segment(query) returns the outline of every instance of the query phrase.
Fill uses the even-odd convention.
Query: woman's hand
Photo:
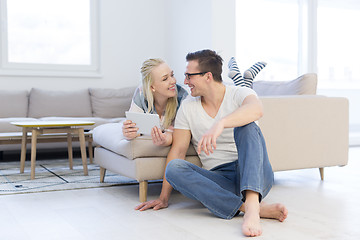
[[[202,137],[198,143],[197,151],[199,155],[203,149],[206,155],[208,155],[214,152],[212,151],[216,149],[216,140],[219,135],[223,132],[224,128],[223,120],[222,122],[221,120],[217,122],[202,136]]]
[[[168,132],[163,133],[162,130],[157,127],[153,127],[151,133],[152,138],[153,142],[154,145],[161,146],[169,146],[172,142],[172,132],[166,131]]]
[[[141,134],[139,134],[137,133],[138,129],[136,126],[137,125],[130,120],[127,120],[123,122],[123,126],[122,129],[124,137],[128,140],[131,140],[135,138]]]

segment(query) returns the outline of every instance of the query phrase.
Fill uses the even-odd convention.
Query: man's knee
[[[179,173],[179,169],[184,168],[186,165],[186,161],[181,159],[172,159],[167,165],[165,173],[165,177],[167,180],[167,178]]]
[[[251,134],[257,134],[261,131],[260,130],[258,126],[255,122],[252,122],[248,124],[240,127],[235,127],[234,130],[234,137],[236,138],[242,136],[249,136]]]

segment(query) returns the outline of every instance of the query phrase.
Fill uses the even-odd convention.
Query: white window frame
[[[55,64],[43,64],[21,63],[8,62],[8,45],[7,38],[8,40],[7,32],[7,0],[0,0],[0,42],[0,76],[27,76],[32,77],[36,76],[53,77],[101,77],[99,56],[100,51],[99,36],[99,0],[90,0],[90,13],[91,55],[91,63],[88,65],[77,65]]]
[[[317,73],[317,0],[298,0],[299,11],[299,15],[298,38],[299,38],[298,45],[298,75],[300,75],[311,72],[312,73]]]

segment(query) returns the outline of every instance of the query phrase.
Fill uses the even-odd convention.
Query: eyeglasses
[[[184,73],[186,80],[190,80],[190,76],[199,75],[203,75],[207,73],[208,72],[201,72],[199,73]]]

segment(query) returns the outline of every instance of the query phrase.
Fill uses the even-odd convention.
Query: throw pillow
[[[317,87],[317,75],[313,73],[308,73],[301,76],[294,80],[288,81],[253,81],[253,88],[259,96],[287,95],[315,95]]]
[[[133,95],[136,87],[129,87],[127,88],[115,89],[93,88],[89,89],[90,93],[91,101],[93,112],[93,116],[96,117],[110,118],[119,117],[125,117],[125,111],[129,110]]]
[[[28,91],[24,90],[0,90],[0,117],[2,118],[19,117],[27,117],[28,105]]]
[[[92,113],[89,92],[87,89],[71,91],[56,91],[40,89],[36,88],[32,88],[30,92],[29,105],[29,117],[47,117],[51,116],[62,117],[91,117]]]

